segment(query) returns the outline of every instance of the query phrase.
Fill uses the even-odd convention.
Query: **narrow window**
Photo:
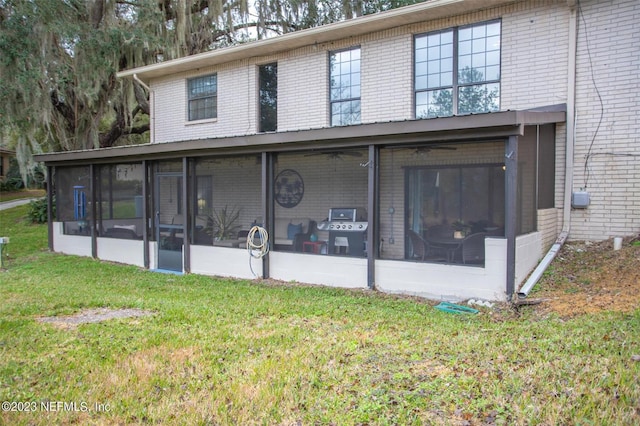
[[[361,109],[360,90],[361,86],[360,77],[360,47],[336,52],[330,52],[330,94],[331,116],[331,126],[337,126],[359,124],[361,120]]]
[[[416,118],[428,118],[453,115],[453,49],[453,30],[448,30],[415,37],[415,68]]]
[[[210,75],[194,78],[188,80],[188,120],[192,121],[215,118],[217,117],[217,74]]]
[[[277,63],[271,63],[259,67],[259,112],[260,116],[259,127],[259,132],[272,132],[277,130]]]

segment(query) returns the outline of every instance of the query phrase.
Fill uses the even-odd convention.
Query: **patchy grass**
[[[425,301],[366,292],[221,279],[193,275],[181,276],[158,274],[132,267],[46,252],[46,227],[24,223],[25,207],[0,212],[0,227],[11,239],[7,270],[0,273],[0,401],[35,404],[35,412],[1,411],[0,424],[347,424],[535,424],[637,424],[640,420],[640,363],[631,358],[640,352],[640,312],[608,312],[566,320],[560,317],[487,310],[473,317],[442,313]],[[91,308],[134,308],[154,312],[151,316],[110,320],[63,329],[36,320],[40,317],[70,315]]]

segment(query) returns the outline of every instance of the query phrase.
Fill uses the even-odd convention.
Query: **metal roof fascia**
[[[493,113],[410,121],[364,124],[353,126],[335,127],[218,138],[124,146],[91,150],[37,154],[33,159],[49,164],[95,160],[114,161],[132,157],[149,158],[189,153],[193,155],[203,151],[216,151],[221,152],[225,150],[252,151],[271,150],[283,151],[289,149],[306,149],[329,146],[365,144],[390,144],[410,141],[457,140],[472,138],[475,133],[480,137],[518,135],[522,133],[524,125],[564,122],[566,113],[562,111],[541,112],[533,111],[506,111]]]

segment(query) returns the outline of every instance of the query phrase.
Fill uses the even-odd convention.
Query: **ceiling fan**
[[[454,151],[458,149],[452,146],[432,145],[421,145],[423,146],[418,146],[406,147],[406,149],[410,149],[413,151],[412,154],[414,156],[420,156],[425,155],[433,150],[437,150]]]
[[[449,146],[433,145],[429,145],[427,146],[422,146],[414,147],[416,153],[427,153],[433,150],[448,150],[453,151],[458,149],[455,147]]]
[[[360,157],[364,154],[358,151],[342,151],[339,150],[335,151],[322,151],[314,152],[305,155],[305,157],[323,155],[327,156],[328,159],[337,159],[341,160],[344,156],[356,157]]]

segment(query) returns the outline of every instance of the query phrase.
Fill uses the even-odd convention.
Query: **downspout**
[[[153,92],[151,88],[138,77],[136,73],[133,74],[133,79],[137,82],[144,88],[148,91],[149,95],[150,109],[150,143],[155,143],[155,116],[154,118],[155,108],[154,106],[155,102],[155,97],[153,96]]]
[[[518,298],[526,298],[532,289],[542,276],[545,271],[554,259],[569,236],[571,224],[571,196],[573,184],[573,175],[576,119],[575,106],[576,78],[577,32],[577,8],[574,0],[569,0],[570,13],[569,28],[568,70],[567,99],[567,131],[565,157],[565,178],[563,208],[563,224],[562,229],[554,244],[529,277],[518,293]]]

